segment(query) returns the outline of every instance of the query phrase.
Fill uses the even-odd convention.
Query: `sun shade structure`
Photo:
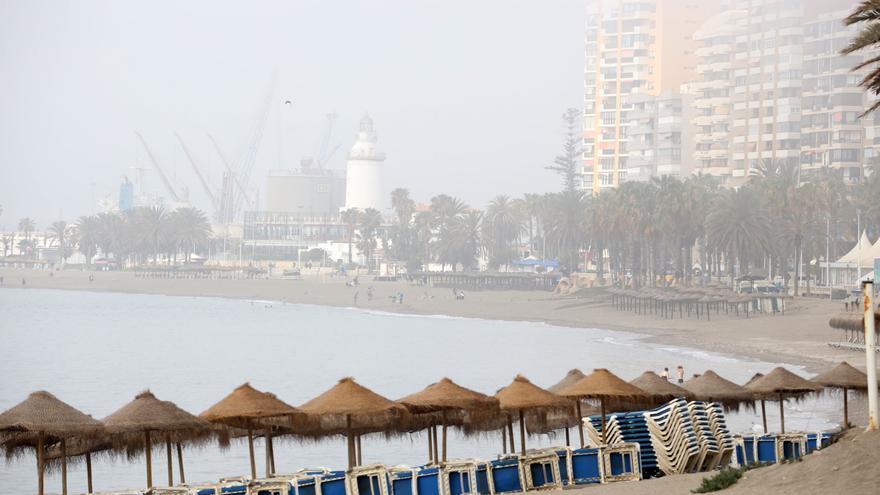
[[[473,422],[479,422],[485,419],[489,419],[499,414],[499,400],[495,398],[458,385],[448,378],[444,378],[438,382],[432,384],[421,391],[407,396],[396,401],[406,406],[412,414],[431,414],[435,417],[439,414],[442,431],[442,453],[441,462],[447,462],[447,428],[452,421],[460,425],[467,417]],[[434,459],[438,460],[435,452]]]
[[[345,434],[347,438],[349,468],[356,466],[359,453],[356,449],[355,435],[383,431],[388,432],[403,429],[409,414],[405,406],[390,400],[360,385],[351,376],[341,379],[331,388],[298,408],[308,416],[310,421],[318,423],[316,434],[320,436],[328,436],[338,434]]]
[[[754,399],[753,393],[749,390],[735,383],[721,377],[712,370],[708,370],[700,376],[691,379],[685,382],[682,387],[693,393],[698,400],[710,402],[717,402],[722,404],[726,408],[730,409],[745,405],[751,404]]]
[[[573,425],[578,426],[582,420],[580,416],[581,412],[579,408],[583,407],[579,404],[577,406],[577,413],[574,415],[565,415],[555,414],[556,417],[548,420],[551,426],[557,426],[552,423],[559,423],[559,427],[564,427],[565,431],[566,446],[570,446],[570,441],[569,428]],[[562,390],[580,380],[586,376],[580,369],[574,368],[566,373],[565,377],[555,384],[546,390],[558,394]],[[585,443],[582,435],[580,440],[581,446]],[[579,427],[579,431],[583,436],[583,429]]]
[[[815,393],[821,390],[823,386],[805,379],[781,367],[777,367],[766,375],[749,384],[747,389],[753,392],[758,399],[777,399],[780,404],[780,432],[785,434],[784,411],[784,403],[786,398],[803,396],[810,393]]]
[[[38,478],[38,495],[44,495],[45,450],[47,442],[60,441],[62,477],[62,494],[67,495],[67,482],[66,443],[68,439],[76,437],[87,438],[99,435],[103,432],[103,425],[98,421],[67,404],[46,391],[38,391],[30,394],[27,399],[0,414],[0,440],[6,441],[21,436],[29,438],[35,437]]]
[[[848,416],[848,405],[847,394],[849,390],[855,390],[861,392],[867,391],[867,375],[863,372],[850,365],[846,362],[843,362],[832,369],[815,377],[811,381],[828,388],[842,389],[844,412],[844,427],[849,427]]]
[[[647,401],[648,395],[643,390],[623,380],[604,368],[597,368],[589,375],[560,391],[560,395],[577,399],[578,411],[580,410],[580,399],[598,399],[600,403],[600,408],[603,442],[606,442],[605,416],[606,412],[606,401],[619,402],[632,402]],[[579,423],[579,428],[583,441],[583,426]],[[580,411],[577,416],[581,417]]]
[[[760,399],[762,418],[763,431],[765,435],[768,433],[768,429],[767,425],[766,414],[765,399]],[[748,389],[749,386],[756,381],[764,376],[764,373],[757,372],[742,386]]]
[[[667,379],[661,377],[652,371],[646,371],[635,379],[628,383],[643,391],[648,397],[653,404],[657,404],[664,403],[676,398],[683,397],[691,400],[695,397],[693,393],[679,386],[672,383]]]
[[[517,414],[519,419],[521,443],[521,451],[524,456],[526,449],[524,413],[549,413],[563,411],[570,411],[573,405],[570,400],[541,388],[535,385],[522,375],[517,375],[511,383],[497,392],[495,396],[499,401],[500,410],[508,414],[508,431],[512,441],[513,433],[510,419],[512,415]]]
[[[133,441],[139,443],[142,438],[146,461],[146,472],[147,488],[152,487],[152,433],[157,433],[165,437],[168,475],[168,486],[173,486],[173,474],[172,441],[178,445],[182,442],[205,436],[210,430],[210,424],[180,408],[171,402],[158,399],[148,390],[138,394],[133,400],[102,420],[108,433],[114,436],[117,442],[129,444]]]
[[[256,467],[254,454],[253,435],[254,428],[260,426],[259,420],[270,418],[289,417],[292,423],[295,417],[299,415],[300,411],[294,407],[285,403],[273,395],[262,392],[253,388],[248,382],[236,388],[231,393],[199,415],[200,418],[210,422],[247,430],[251,472],[252,478],[256,478]]]

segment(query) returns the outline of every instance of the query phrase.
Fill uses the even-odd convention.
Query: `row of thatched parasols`
[[[763,413],[765,400],[779,400],[781,416],[784,401],[831,387],[844,390],[844,424],[848,424],[846,390],[867,390],[867,375],[844,363],[810,381],[779,367],[740,386],[709,371],[678,386],[649,371],[628,383],[605,369],[595,369],[589,376],[573,369],[560,382],[545,391],[520,375],[492,397],[463,387],[446,378],[398,401],[389,400],[345,377],[327,391],[299,407],[290,406],[272,394],[256,390],[248,384],[242,385],[197,417],[147,391],[137,395],[135,399],[99,422],[44,391],[34,392],[23,402],[0,414],[0,442],[7,456],[19,455],[29,449],[36,449],[39,494],[43,494],[47,460],[61,464],[62,493],[67,494],[67,458],[85,458],[89,488],[92,492],[91,454],[96,453],[133,456],[145,453],[147,487],[152,486],[152,452],[154,441],[165,442],[169,485],[173,485],[173,453],[176,449],[180,482],[185,482],[182,446],[203,443],[217,436],[224,446],[230,437],[247,437],[251,477],[256,477],[254,435],[264,435],[266,476],[275,472],[273,437],[288,436],[314,439],[331,436],[346,437],[349,467],[361,464],[361,435],[376,433],[397,434],[427,430],[429,459],[437,464],[447,461],[447,429],[454,426],[470,434],[501,430],[504,452],[515,452],[513,422],[519,423],[520,452],[526,451],[526,433],[537,434],[565,428],[566,444],[570,445],[569,428],[578,427],[580,446],[585,445],[582,417],[586,406],[589,414],[600,413],[604,435],[606,410],[632,410],[653,406],[678,397],[722,403],[727,409],[760,401]]]

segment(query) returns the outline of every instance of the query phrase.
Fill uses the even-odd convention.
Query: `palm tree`
[[[92,258],[96,255],[101,235],[101,222],[97,216],[83,216],[78,219],[75,228],[76,238],[78,249],[85,257],[87,265],[90,265]]]
[[[415,211],[415,203],[409,196],[409,191],[404,188],[397,188],[391,192],[391,203],[397,217],[397,221],[394,227],[393,238],[394,241],[393,246],[398,258],[409,261],[413,254],[412,249],[413,240],[412,237],[412,227],[413,215]]]
[[[67,241],[71,233],[70,227],[66,221],[60,220],[52,223],[49,229],[48,238],[53,239],[53,243],[57,241],[59,249],[59,253],[62,263],[66,262],[67,254]]]
[[[848,26],[856,24],[863,24],[862,30],[851,42],[847,47],[841,50],[841,54],[846,55],[865,50],[871,50],[880,44],[880,0],[865,0],[858,5],[849,16],[844,19],[844,24]],[[856,66],[852,70],[859,70],[866,67],[872,66],[869,72],[859,84],[874,95],[880,95],[880,69],[874,65],[880,62],[880,57],[873,51],[866,60]],[[880,107],[880,99],[862,114],[864,116]]]
[[[341,221],[346,225],[348,244],[348,264],[352,265],[352,248],[355,229],[359,222],[360,218],[360,211],[355,208],[350,208],[341,212]]]
[[[159,206],[135,208],[133,217],[134,223],[139,239],[145,253],[152,254],[154,265],[158,264],[158,259],[163,243],[167,241],[168,214],[164,207]]]
[[[30,240],[30,235],[35,229],[36,223],[32,218],[26,217],[19,220],[18,227],[18,231],[22,232],[26,240]]]
[[[175,248],[175,257],[177,251],[183,250],[185,263],[189,263],[193,252],[206,245],[212,234],[211,226],[207,216],[203,211],[192,207],[182,207],[175,210],[170,214],[168,219],[172,241]]]
[[[772,248],[772,230],[763,199],[753,187],[743,187],[737,190],[726,190],[719,196],[710,210],[706,220],[707,237],[710,245],[717,248],[725,254],[732,283],[734,276],[734,261],[738,263],[740,274],[748,273],[749,262],[756,256],[768,253]]]
[[[519,239],[522,230],[523,224],[520,212],[508,196],[500,195],[492,199],[487,209],[482,224],[484,242],[489,258],[489,265],[497,270],[502,264],[509,264],[516,256],[515,242]]]
[[[481,240],[480,236],[483,217],[482,213],[476,210],[469,210],[459,216],[441,233],[436,242],[437,261],[444,265],[450,264],[454,273],[458,264],[461,264],[463,270],[467,270],[475,266],[477,258],[481,251]]]
[[[366,259],[368,271],[372,271],[372,265],[371,261],[377,245],[376,234],[378,229],[381,225],[382,219],[381,213],[377,210],[372,208],[367,208],[361,214],[359,220],[358,232],[359,236],[358,248],[364,255]]]

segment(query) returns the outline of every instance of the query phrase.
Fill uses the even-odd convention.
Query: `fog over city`
[[[340,147],[327,166],[341,170],[365,111],[374,118],[382,149],[387,153],[383,188],[409,187],[414,197],[426,199],[443,191],[480,205],[497,193],[541,192],[558,188],[558,179],[543,169],[558,151],[562,133],[559,114],[582,103],[584,1],[568,0],[548,2],[492,0],[476,2],[328,1],[284,2],[0,2],[0,180],[1,228],[10,229],[23,216],[33,217],[39,225],[101,211],[96,202],[108,195],[115,201],[123,175],[135,180],[133,167],[145,167],[144,190],[162,195],[166,193],[134,131],[141,132],[178,188],[188,187],[193,205],[209,212],[210,206],[173,134],[179,132],[215,187],[219,187],[223,167],[205,133],[213,133],[232,162],[244,154],[273,78],[277,74],[266,128],[250,181],[263,188],[268,170],[297,167],[302,156],[313,154],[328,112],[339,115],[331,140]]]

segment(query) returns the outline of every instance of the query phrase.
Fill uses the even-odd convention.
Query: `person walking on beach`
[[[669,379],[669,372],[668,367],[664,367],[663,371],[660,373],[660,377],[668,381]]]
[[[681,384],[684,382],[684,369],[682,365],[678,365],[676,370],[678,383]]]
[[[358,302],[359,291],[356,291],[354,295],[354,303],[356,307]]]

